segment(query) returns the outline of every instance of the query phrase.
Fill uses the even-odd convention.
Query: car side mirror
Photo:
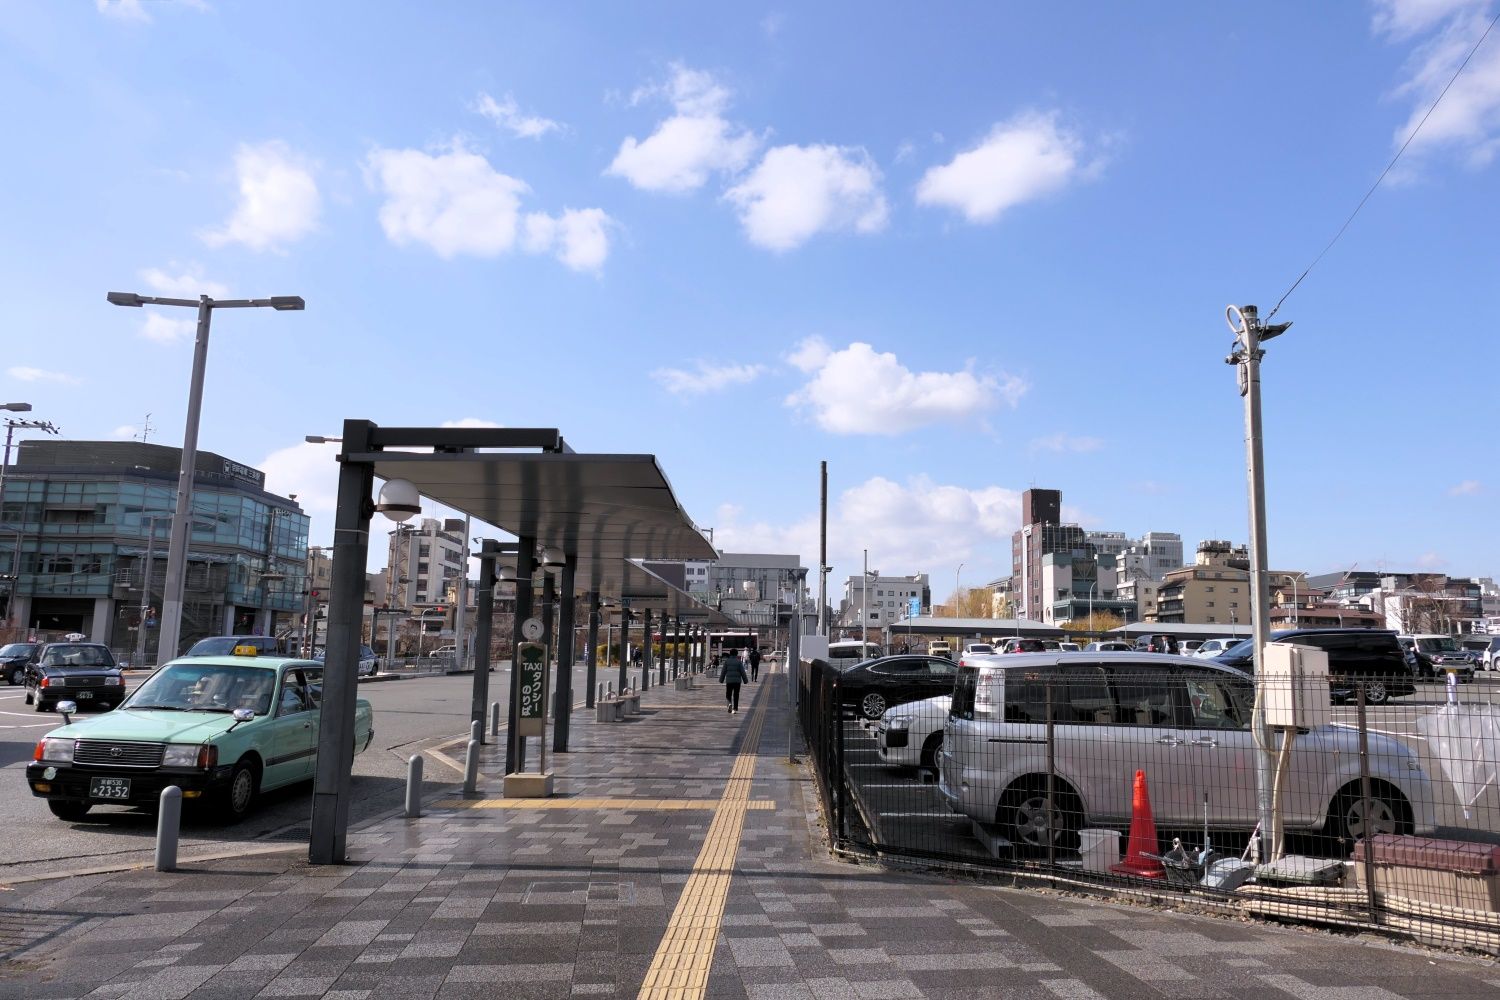
[[[234,722],[226,732],[231,731],[240,724],[254,720],[256,714],[254,710],[249,708],[238,708],[233,710],[232,715]]]
[[[71,715],[76,714],[77,710],[77,706],[75,701],[60,701],[57,705],[57,710],[64,718],[64,725],[71,725]]]

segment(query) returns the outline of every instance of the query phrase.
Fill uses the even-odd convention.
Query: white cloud
[[[1084,453],[1098,451],[1103,447],[1104,443],[1100,438],[1088,436],[1073,436],[1060,432],[1032,440],[1030,447],[1031,452],[1039,451]]]
[[[553,252],[557,259],[573,270],[596,272],[602,267],[609,253],[609,231],[615,222],[599,208],[579,210],[566,209],[559,218],[540,213],[531,213],[526,218],[526,250],[535,253]]]
[[[1460,482],[1448,490],[1448,495],[1453,496],[1469,496],[1481,494],[1482,490],[1481,484],[1476,480],[1471,479]]]
[[[1445,566],[1448,562],[1447,558],[1437,552],[1429,551],[1417,557],[1416,563],[1419,568],[1426,570],[1435,570]]]
[[[675,114],[659,123],[655,131],[643,140],[627,137],[605,173],[622,177],[637,188],[652,191],[688,191],[702,186],[713,172],[735,173],[747,166],[758,144],[756,136],[723,118],[732,94],[709,74],[674,63],[671,78],[666,84],[639,88],[632,96],[632,105],[654,97],[663,97],[671,103]]]
[[[810,411],[820,428],[832,433],[895,435],[935,423],[967,421],[1003,402],[1014,407],[1029,386],[1017,376],[977,374],[969,368],[955,372],[913,372],[900,363],[894,353],[877,353],[869,344],[856,342],[837,352],[816,340],[802,343],[792,355],[793,363],[812,376],[808,382],[786,399],[787,405]]]
[[[889,209],[880,187],[881,173],[864,149],[826,145],[804,146],[789,145],[772,148],[749,175],[726,192],[725,197],[738,207],[741,224],[752,244],[779,251],[793,249],[823,230],[850,230],[870,234],[885,228]]]
[[[168,266],[179,271],[175,274],[161,268],[148,268],[138,272],[141,278],[151,290],[161,295],[169,297],[197,299],[201,294],[215,298],[228,297],[228,288],[220,283],[207,280],[202,277],[196,264],[185,266],[173,262]]]
[[[377,149],[366,158],[367,181],[386,198],[378,215],[389,240],[400,247],[415,243],[427,246],[445,260],[461,254],[491,258],[514,249],[523,228],[520,199],[531,191],[525,181],[497,172],[485,158],[456,140],[443,151]],[[551,253],[572,270],[597,271],[607,258],[612,219],[600,209],[568,209],[556,217],[534,212],[524,217],[524,250],[534,253]]]
[[[1420,124],[1421,130],[1412,138],[1409,153],[1448,149],[1456,152],[1472,167],[1486,167],[1500,150],[1500,46],[1490,41],[1478,48],[1470,62],[1455,79],[1454,75],[1491,20],[1490,0],[1381,0],[1377,5],[1373,28],[1399,42],[1425,36],[1413,51],[1406,68],[1406,78],[1396,89],[1397,96],[1411,99],[1412,109],[1407,119],[1393,136],[1393,145],[1400,147]],[[1453,84],[1423,123],[1423,119],[1451,79]]]
[[[309,163],[278,139],[257,146],[241,145],[234,158],[240,200],[234,212],[222,228],[203,232],[202,239],[211,246],[238,242],[256,251],[277,250],[306,236],[316,228],[321,208],[321,198]]]
[[[196,322],[192,319],[177,318],[153,311],[149,311],[145,315],[139,332],[141,336],[156,343],[169,344],[182,340],[195,338],[196,332]]]
[[[539,116],[525,115],[520,109],[512,95],[508,94],[498,101],[487,93],[482,92],[476,99],[472,109],[490,120],[497,126],[520,138],[540,138],[553,131],[560,131],[563,127],[559,122]]]
[[[266,474],[265,487],[267,491],[284,496],[295,493],[301,506],[310,513],[332,514],[336,510],[339,466],[337,459],[341,445],[336,442],[317,444],[301,442],[269,454],[256,465]]]
[[[785,14],[780,12],[772,12],[762,19],[760,25],[762,31],[768,39],[773,40],[777,37],[785,26],[786,18]]]
[[[1020,491],[992,485],[975,489],[935,483],[928,477],[918,475],[901,484],[879,476],[842,491],[829,505],[829,562],[842,571],[829,579],[833,604],[837,605],[843,575],[859,572],[864,548],[869,548],[871,567],[889,574],[919,572],[933,574],[934,590],[945,589],[944,580],[952,581],[953,568],[963,561],[967,572],[985,580],[1009,571],[1009,538],[1020,522]],[[714,537],[719,547],[726,550],[795,553],[815,565],[818,548],[818,524],[813,512],[788,524],[744,520],[744,511],[731,503],[717,508]],[[816,571],[810,584],[816,588]]]
[[[33,367],[21,366],[15,366],[7,369],[7,373],[10,377],[22,382],[51,382],[67,385],[74,385],[79,384],[80,378],[65,372],[52,371]]]
[[[96,9],[107,16],[120,20],[131,20],[143,22],[148,22],[152,19],[142,5],[141,0],[95,0]]]
[[[499,428],[505,425],[485,419],[473,417],[466,417],[457,419],[444,421],[439,425],[443,428]]]
[[[917,186],[916,200],[920,204],[947,207],[960,212],[971,223],[989,223],[1012,207],[1054,193],[1099,166],[1083,164],[1084,144],[1077,136],[1057,126],[1056,114],[1026,113],[994,126],[981,143],[956,155],[948,164],[929,168]]]
[[[118,439],[131,439],[137,437],[140,432],[140,428],[135,425],[119,425],[111,432],[111,436]]]
[[[767,371],[764,366],[756,364],[714,364],[699,359],[693,369],[662,368],[652,372],[651,377],[660,383],[668,392],[679,395],[697,395],[721,389],[730,385],[750,383]]]

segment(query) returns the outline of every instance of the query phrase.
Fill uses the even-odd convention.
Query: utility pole
[[[868,642],[867,628],[868,618],[868,585],[869,581],[868,558],[868,549],[863,549],[863,576],[861,586],[861,631],[862,647],[860,653],[860,660],[867,658],[865,647]]]
[[[827,472],[827,460],[820,461],[820,548],[818,585],[817,634],[826,637],[828,633],[828,625],[826,613],[827,601],[827,489],[828,485]]]
[[[1261,860],[1269,860],[1266,846],[1279,843],[1279,818],[1271,807],[1275,750],[1264,710],[1267,680],[1264,670],[1264,648],[1269,639],[1265,499],[1260,381],[1261,343],[1285,332],[1292,324],[1261,325],[1255,305],[1227,306],[1226,320],[1235,338],[1234,351],[1224,360],[1237,368],[1239,393],[1245,399],[1245,435],[1250,522],[1250,589],[1254,671],[1257,690],[1256,707],[1252,722],[1256,744],[1257,810],[1260,821]]]

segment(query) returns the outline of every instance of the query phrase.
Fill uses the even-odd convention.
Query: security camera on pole
[[[1254,669],[1257,694],[1252,724],[1256,746],[1257,812],[1260,822],[1261,860],[1266,860],[1265,846],[1279,843],[1279,819],[1271,803],[1274,772],[1274,749],[1265,712],[1265,688],[1264,648],[1269,640],[1266,530],[1260,386],[1261,343],[1285,332],[1292,324],[1262,325],[1255,305],[1240,307],[1231,305],[1226,308],[1226,320],[1235,338],[1235,347],[1225,362],[1237,366],[1239,391],[1245,402],[1245,431],[1250,517],[1250,590]]]

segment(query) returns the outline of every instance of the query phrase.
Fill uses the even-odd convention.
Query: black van
[[[1331,694],[1335,700],[1345,700],[1355,697],[1358,687],[1364,686],[1367,704],[1382,705],[1392,697],[1409,695],[1415,692],[1413,671],[1394,631],[1368,629],[1310,628],[1278,631],[1270,635],[1273,642],[1317,647],[1327,652]],[[1247,639],[1233,646],[1214,660],[1253,674],[1253,640]]]

